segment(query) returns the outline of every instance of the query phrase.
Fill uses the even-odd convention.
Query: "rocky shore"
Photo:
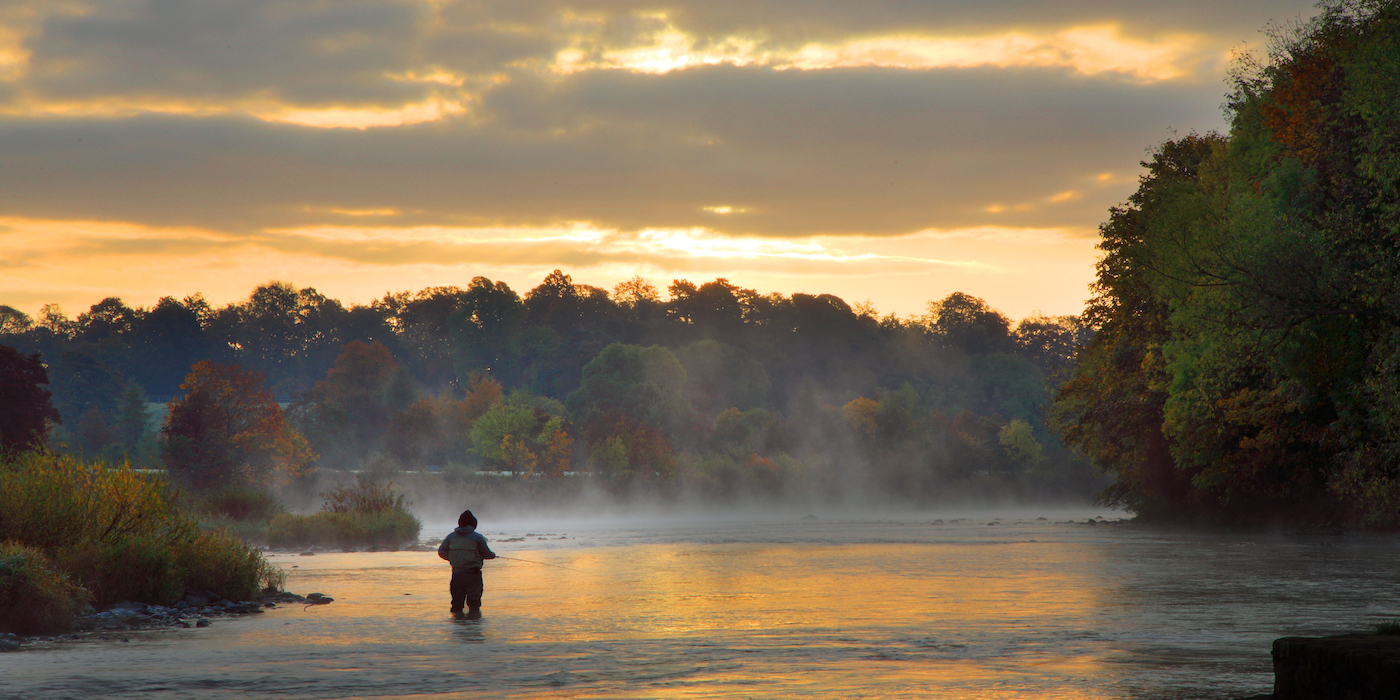
[[[26,645],[92,639],[129,641],[119,636],[121,632],[162,628],[199,628],[208,627],[221,618],[258,614],[281,605],[317,605],[330,603],[334,599],[318,592],[305,596],[283,591],[265,594],[260,601],[231,601],[209,592],[188,593],[184,598],[169,606],[127,602],[123,602],[101,611],[91,609],[74,619],[74,632],[67,634],[24,637],[10,633],[0,634],[0,652],[15,651]]]

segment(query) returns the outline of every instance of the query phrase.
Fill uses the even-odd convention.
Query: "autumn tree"
[[[382,343],[352,341],[345,345],[325,377],[293,403],[289,410],[289,417],[296,428],[311,437],[313,446],[325,462],[345,466],[356,464],[367,454],[377,449],[393,414],[411,405],[416,398],[416,392],[411,379]]]
[[[304,439],[285,423],[282,411],[266,388],[263,375],[237,366],[202,361],[195,364],[182,387],[184,396],[170,402],[168,414],[162,430],[166,443],[164,457],[167,469],[180,480],[199,490],[209,490],[241,483],[264,483],[275,475],[286,478],[305,476],[316,456]]]

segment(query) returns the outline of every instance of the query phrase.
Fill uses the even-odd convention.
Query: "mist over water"
[[[946,511],[886,517],[825,514],[817,522],[779,512],[685,513],[669,518],[618,515],[593,518],[483,518],[481,528],[498,554],[539,563],[497,559],[486,564],[483,617],[456,621],[447,613],[447,566],[432,552],[277,554],[272,559],[289,570],[288,590],[334,595],[331,606],[284,608],[206,628],[113,633],[131,640],[36,646],[0,657],[0,696],[33,698],[104,697],[209,697],[774,698],[1236,698],[1269,691],[1272,681],[1269,646],[1276,636],[1350,632],[1397,615],[1397,544],[1387,539],[1206,534],[1083,522],[1091,514],[1116,519],[1117,513],[1006,509],[967,513]],[[424,536],[444,535],[453,523],[429,520]]]

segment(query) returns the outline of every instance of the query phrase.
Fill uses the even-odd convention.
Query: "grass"
[[[1393,620],[1379,623],[1374,626],[1376,635],[1400,635],[1400,621]]]
[[[280,514],[272,517],[267,529],[268,545],[282,547],[319,545],[328,546],[383,545],[396,546],[416,539],[421,531],[421,522],[406,509],[403,495],[394,493],[390,484],[382,484],[358,475],[356,485],[343,487],[321,494],[325,501],[320,512],[308,515]]]
[[[38,627],[62,628],[67,608],[52,601],[67,599],[72,609],[88,600],[100,607],[127,600],[168,605],[188,590],[211,591],[228,599],[253,599],[267,586],[280,587],[282,574],[253,547],[222,531],[203,531],[195,517],[182,509],[180,496],[162,476],[138,473],[125,463],[112,467],[103,462],[85,462],[70,456],[29,451],[0,460],[0,542],[4,543],[3,599],[0,603],[0,630],[30,632]],[[37,624],[26,609],[31,605],[48,611]]]

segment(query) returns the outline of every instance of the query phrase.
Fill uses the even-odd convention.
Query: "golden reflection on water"
[[[497,689],[502,697],[875,697],[1044,698],[1072,696],[1078,698],[1119,697],[1099,689],[1106,649],[1055,643],[1045,630],[1078,631],[1097,606],[1092,549],[1078,546],[927,544],[765,545],[682,543],[575,549],[497,551],[555,566],[500,560],[487,563],[483,619],[446,621],[448,568],[431,553],[334,554],[277,560],[295,566],[287,586],[301,593],[322,592],[337,598],[334,605],[293,613],[335,621],[311,642],[322,648],[359,648],[372,639],[386,645],[463,644],[488,648],[494,643],[522,649],[540,677],[549,677],[551,666],[568,670],[560,688]],[[256,634],[244,636],[243,644],[277,643]]]
[[[1287,539],[1243,543],[1230,534],[1201,535],[1048,523],[851,523],[728,525],[570,532],[569,540],[511,541],[488,530],[497,553],[538,563],[500,559],[486,563],[483,616],[456,620],[448,612],[449,567],[432,552],[279,554],[271,559],[289,572],[288,590],[334,596],[330,606],[284,606],[263,615],[215,620],[213,627],[129,633],[130,643],[90,641],[0,655],[0,696],[42,700],[79,697],[128,698],[857,698],[1223,700],[1269,691],[1269,643],[1278,636],[1336,633],[1394,613],[1390,605],[1400,572],[1375,562],[1392,560],[1400,543],[1381,541],[1343,546]]]

